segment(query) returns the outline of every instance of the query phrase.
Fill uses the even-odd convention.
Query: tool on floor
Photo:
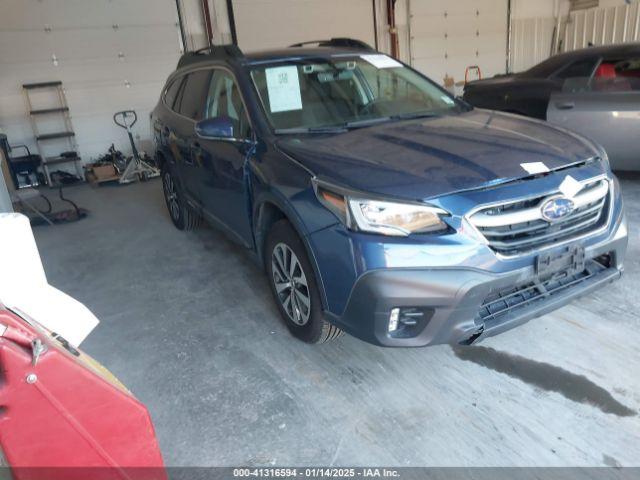
[[[120,184],[130,183],[138,180],[145,181],[150,178],[160,176],[159,170],[141,158],[139,153],[136,147],[131,129],[137,121],[137,115],[135,111],[131,110],[116,112],[113,117],[115,124],[126,130],[132,147],[133,156],[122,174],[119,181]]]

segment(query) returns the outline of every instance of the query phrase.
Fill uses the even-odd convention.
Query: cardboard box
[[[119,176],[114,165],[108,164],[102,164],[100,165],[91,165],[87,166],[86,177],[89,182],[94,183],[99,183],[109,181],[114,181],[119,179]]]

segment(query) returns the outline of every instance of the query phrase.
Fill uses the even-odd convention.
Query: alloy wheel
[[[311,309],[311,301],[309,289],[306,277],[301,264],[298,258],[290,247],[283,243],[278,243],[274,248],[272,254],[272,272],[275,289],[280,303],[290,319],[297,325],[302,326],[306,324],[309,320]]]
[[[163,182],[164,186],[165,196],[172,217],[176,222],[179,218],[180,213],[177,195],[177,191],[175,183],[172,178],[171,174],[168,171],[163,178]]]

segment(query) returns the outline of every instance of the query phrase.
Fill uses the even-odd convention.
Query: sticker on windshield
[[[402,64],[394,59],[386,55],[382,54],[369,54],[367,55],[361,55],[360,57],[374,66],[379,69],[390,68],[402,67]]]
[[[270,108],[273,113],[302,109],[301,94],[297,66],[284,66],[265,69],[266,79]]]
[[[520,163],[521,167],[530,174],[537,174],[542,173],[549,172],[549,168],[542,162],[530,162],[528,163]]]
[[[453,105],[455,103],[454,100],[449,97],[445,95],[442,95],[441,98],[445,103],[449,105]]]

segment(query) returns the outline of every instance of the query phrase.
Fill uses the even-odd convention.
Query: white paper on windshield
[[[370,54],[368,55],[361,55],[360,57],[379,69],[400,67],[403,65],[394,59],[386,55],[382,54]]]
[[[562,182],[559,187],[560,192],[568,198],[570,199],[574,197],[578,193],[582,190],[583,185],[571,176],[567,175]]]
[[[528,163],[520,163],[521,167],[530,174],[536,174],[548,172],[550,171],[548,167],[542,162],[530,162]]]
[[[281,67],[266,68],[265,72],[269,99],[270,109],[273,113],[302,109],[302,105],[298,71],[296,66],[285,66]]]

